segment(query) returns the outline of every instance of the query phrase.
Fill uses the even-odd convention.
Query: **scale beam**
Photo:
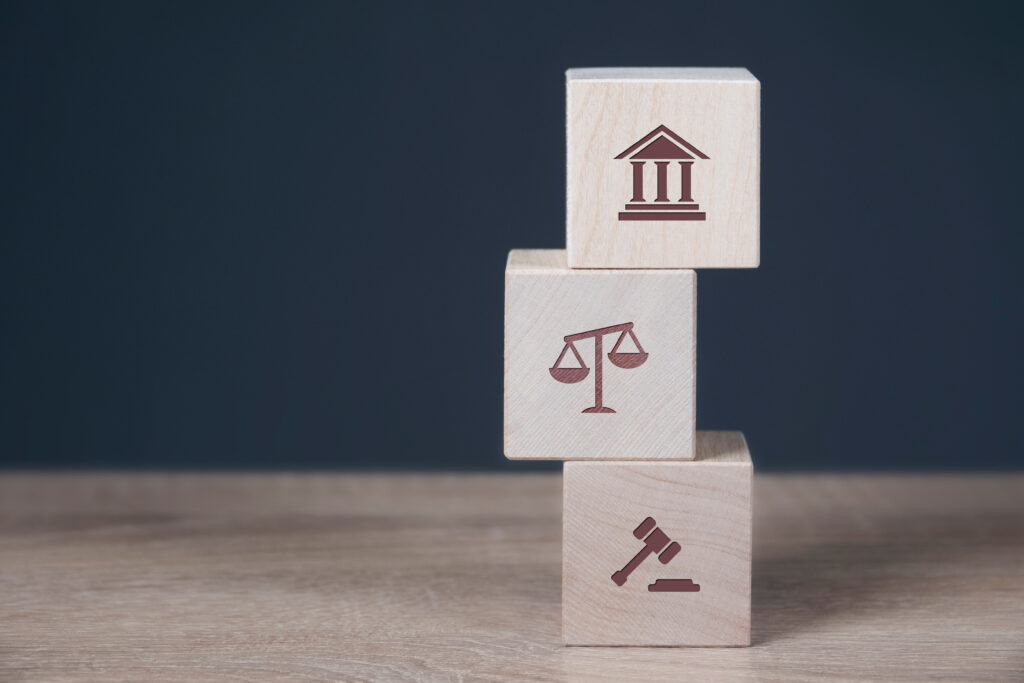
[[[566,343],[590,338],[600,337],[611,333],[632,330],[634,323],[627,323],[600,328],[584,332],[568,335],[563,338]]]

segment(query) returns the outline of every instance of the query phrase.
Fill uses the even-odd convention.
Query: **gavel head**
[[[681,547],[677,542],[671,541],[667,535],[656,526],[656,521],[651,517],[647,517],[633,532],[635,537],[644,541],[653,553],[659,553],[659,560],[662,564],[666,564],[680,552]]]

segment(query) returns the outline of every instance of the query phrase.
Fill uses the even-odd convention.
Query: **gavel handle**
[[[623,569],[614,573],[611,578],[616,585],[621,586],[626,582],[627,578],[645,558],[653,552],[653,548],[649,545],[645,545],[627,564]]]

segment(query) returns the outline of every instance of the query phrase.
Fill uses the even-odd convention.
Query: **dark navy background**
[[[699,275],[698,420],[701,427],[745,429],[759,469],[1000,468],[1021,466],[1022,151],[1022,55],[1017,14],[999,4],[686,2],[460,3],[5,3],[0,11],[0,137],[0,467],[537,469],[552,465],[505,462],[501,447],[503,267],[509,248],[564,246],[564,69],[575,66],[674,65],[748,66],[763,83],[762,268],[749,271],[702,271]]]

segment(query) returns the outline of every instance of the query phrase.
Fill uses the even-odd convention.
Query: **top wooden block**
[[[567,235],[568,265],[573,268],[751,268],[759,266],[760,128],[760,82],[744,68],[604,68],[567,70]]]

